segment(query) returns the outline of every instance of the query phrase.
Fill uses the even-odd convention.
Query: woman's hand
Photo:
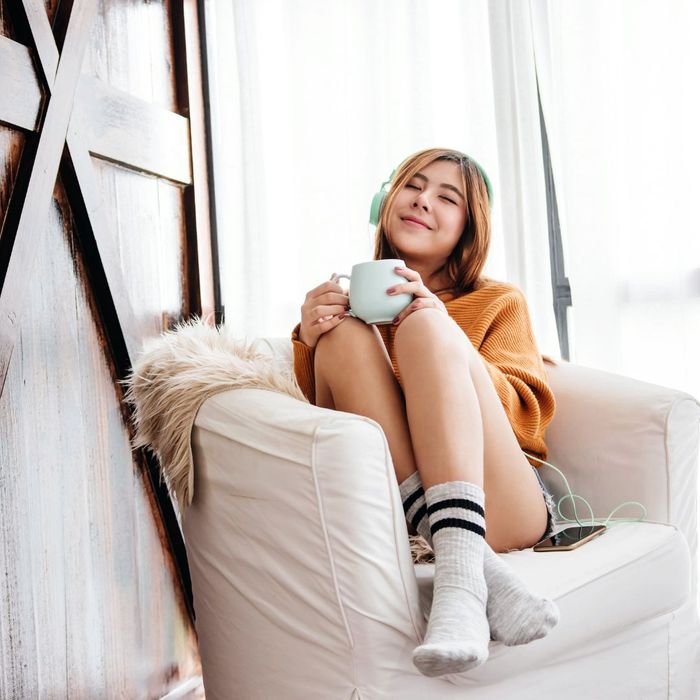
[[[396,273],[405,277],[410,282],[397,284],[386,291],[393,294],[404,293],[412,293],[414,296],[414,300],[394,318],[393,324],[398,325],[410,314],[419,309],[426,308],[436,308],[447,314],[447,310],[443,302],[423,284],[420,274],[413,270],[403,267],[394,267]]]
[[[315,347],[320,336],[340,324],[346,316],[349,305],[349,295],[337,282],[336,272],[332,274],[331,280],[325,282],[308,292],[301,308],[301,324],[298,338],[309,347]]]

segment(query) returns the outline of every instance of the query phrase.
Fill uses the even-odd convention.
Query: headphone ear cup
[[[370,223],[375,226],[378,225],[380,213],[381,213],[381,206],[387,193],[383,190],[381,190],[375,194],[372,201],[370,213]]]
[[[370,223],[375,226],[378,225],[381,212],[381,208],[387,193],[387,187],[393,179],[397,169],[394,169],[388,179],[384,182],[382,184],[379,191],[374,195],[371,206],[370,213]]]

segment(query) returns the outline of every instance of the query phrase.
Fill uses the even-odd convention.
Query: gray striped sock
[[[487,588],[484,576],[483,558],[485,539],[484,492],[478,484],[462,481],[451,481],[434,485],[425,491],[425,496],[435,556],[435,572],[432,604],[424,643],[414,649],[413,663],[423,675],[432,677],[462,672],[481,665],[488,658],[489,626],[486,614]]]
[[[555,602],[549,599],[533,594],[507,563],[484,541],[484,575],[488,591],[488,598],[486,611],[493,640],[502,642],[507,646],[514,646],[527,643],[544,637],[559,621],[559,609]],[[432,546],[432,538],[423,488],[419,474],[417,470],[399,485],[400,492],[407,520],[420,535]]]

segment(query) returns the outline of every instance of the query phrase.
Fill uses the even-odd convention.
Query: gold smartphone
[[[598,525],[580,526],[569,527],[551,536],[546,538],[534,545],[533,550],[537,552],[556,551],[570,551],[579,547],[603,533],[607,527],[603,525]]]

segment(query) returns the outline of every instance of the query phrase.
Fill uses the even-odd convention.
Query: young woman
[[[425,641],[413,651],[413,663],[426,676],[463,672],[486,661],[490,637],[511,646],[544,637],[560,618],[555,602],[532,594],[495,552],[531,547],[550,532],[554,503],[523,450],[546,461],[545,429],[555,413],[555,402],[531,326],[526,300],[517,286],[482,276],[490,242],[490,185],[484,171],[467,155],[450,149],[428,149],[411,155],[399,166],[381,206],[375,241],[374,259],[401,258],[406,266],[396,270],[406,281],[387,290],[387,294],[412,293],[415,300],[389,325],[373,326],[346,315],[349,297],[334,277],[309,291],[301,308],[301,322],[292,330],[295,375],[306,396],[315,405],[360,414],[376,420],[386,433],[408,522],[432,545],[436,557],[433,600]]]

